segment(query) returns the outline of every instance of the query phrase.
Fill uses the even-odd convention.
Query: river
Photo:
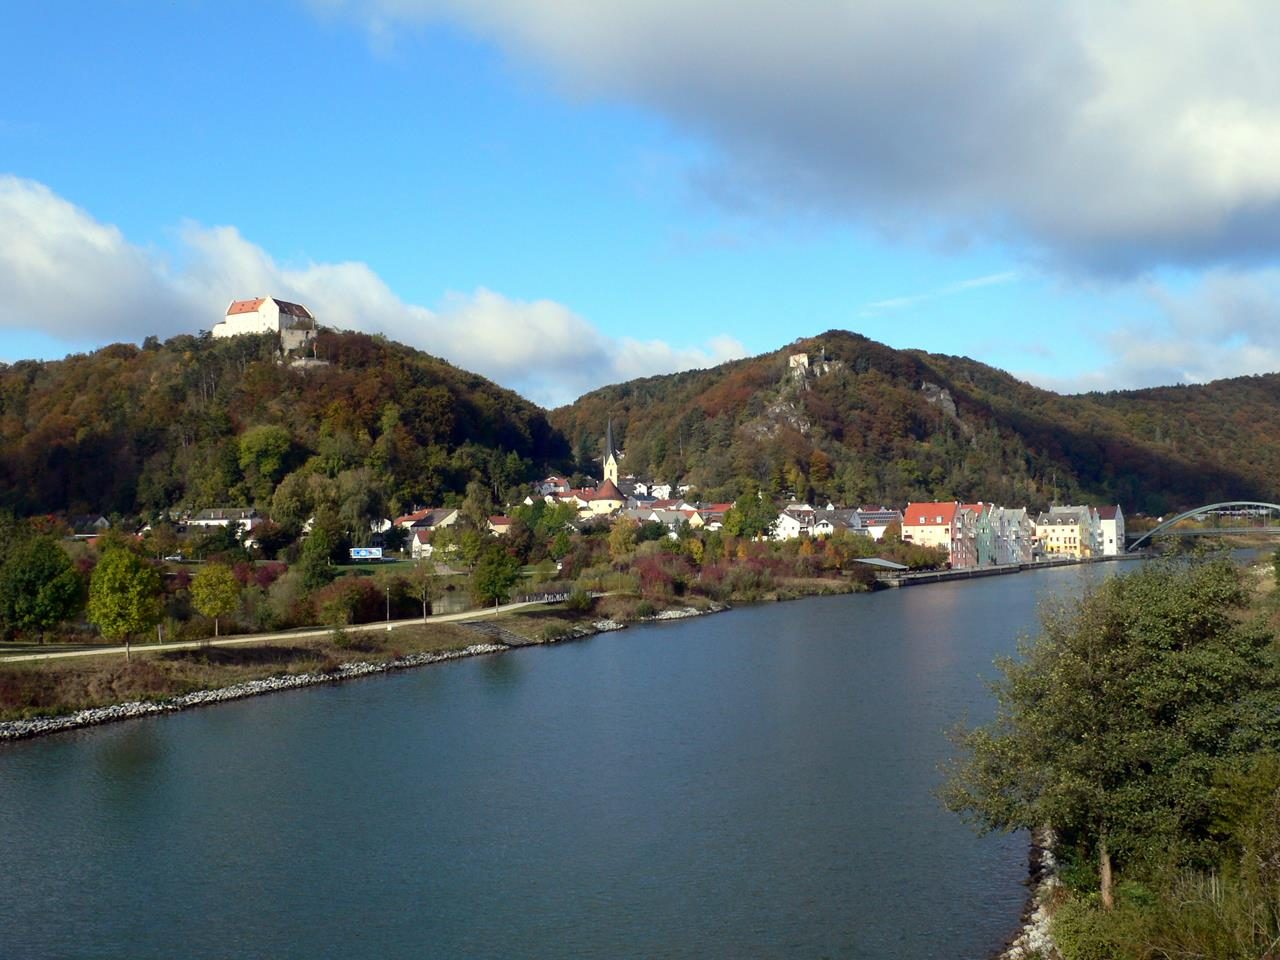
[[[324,957],[698,957],[985,958],[1015,929],[1026,894],[1026,836],[975,836],[934,799],[949,725],[990,718],[992,659],[1014,650],[1016,634],[1034,626],[1037,597],[1080,588],[1081,567],[737,609],[719,615],[637,628],[558,646],[519,651],[0,746],[0,957]]]

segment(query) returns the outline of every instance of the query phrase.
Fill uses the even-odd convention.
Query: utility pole
[[[386,629],[388,632],[391,630],[390,621],[389,594],[389,583],[385,585],[386,605]]]

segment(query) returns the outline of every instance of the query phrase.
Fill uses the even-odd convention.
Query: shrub
[[[565,602],[565,608],[570,611],[578,613],[584,613],[590,611],[594,605],[595,601],[591,594],[587,591],[577,587],[575,587],[569,594]]]
[[[339,579],[313,593],[311,599],[318,616],[327,625],[365,623],[381,618],[384,614],[384,598],[377,584],[364,577],[349,577]]]

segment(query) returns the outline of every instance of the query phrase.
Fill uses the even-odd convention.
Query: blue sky
[[[843,327],[899,347],[968,355],[1057,390],[1112,389],[1280,370],[1275,252],[1280,246],[1280,70],[1273,62],[1280,17],[1264,4],[994,2],[966,11],[944,0],[805,5],[564,0],[346,0],[82,4],[53,1],[7,10],[0,74],[0,360],[56,357],[110,342],[210,328],[231,298],[271,294],[306,302],[324,323],[385,333],[487,375],[543,403],[560,403],[602,383],[775,349],[797,337]]]

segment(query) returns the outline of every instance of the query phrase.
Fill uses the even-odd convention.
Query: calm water
[[[963,716],[984,721],[992,709],[983,683],[995,655],[1013,650],[1016,632],[1033,624],[1037,594],[1077,587],[1079,571],[1061,570],[759,607],[371,679],[0,747],[0,957],[726,957],[983,958],[1015,928],[1025,894],[1025,837],[975,837],[933,799],[948,726]]]

